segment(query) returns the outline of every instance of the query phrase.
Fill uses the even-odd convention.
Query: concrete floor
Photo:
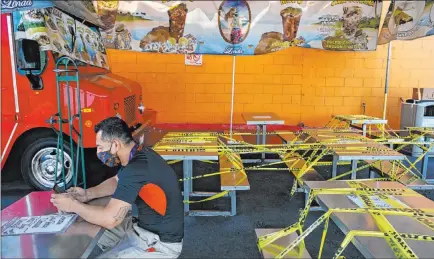
[[[255,228],[281,228],[291,225],[297,221],[300,209],[304,207],[304,195],[296,194],[291,200],[289,196],[294,177],[289,173],[284,171],[252,171],[247,173],[251,187],[251,191],[241,191],[237,193],[238,214],[233,217],[185,217],[185,236],[183,250],[180,258],[256,258],[260,257],[256,244]],[[2,193],[1,205],[3,209],[33,190],[18,179],[13,179],[2,183]],[[344,236],[334,223],[330,223],[323,254],[324,258],[332,257],[342,241]],[[322,226],[318,228],[306,238],[306,246],[312,257],[317,257],[322,230]],[[219,176],[194,180],[195,190],[219,190]],[[199,162],[194,162],[194,175],[218,171],[218,165]],[[228,209],[229,201],[223,198],[221,199],[199,204],[194,206],[202,209],[219,208]],[[362,256],[352,244],[342,254],[347,258],[362,258]],[[323,212],[310,212],[305,225],[308,226],[320,216]],[[172,165],[180,177],[182,173],[182,163]],[[434,177],[434,159],[431,159],[429,168],[430,176]],[[329,169],[325,168],[319,172],[328,178],[330,173]],[[421,193],[433,199],[433,191],[425,191]],[[340,171],[344,172],[350,169],[342,167]]]

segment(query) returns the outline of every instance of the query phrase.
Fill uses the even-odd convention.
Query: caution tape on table
[[[380,231],[365,231],[361,230],[355,231],[350,231],[335,254],[334,258],[339,258],[342,252],[355,236],[360,236],[383,237],[392,249],[398,258],[415,258],[415,254],[409,247],[403,239],[412,239],[426,241],[433,241],[434,237],[425,235],[421,235],[410,233],[398,233],[388,221],[384,215],[397,215],[410,217],[424,225],[429,229],[434,230],[434,224],[431,220],[434,216],[429,213],[434,213],[434,209],[415,209],[403,207],[402,204],[388,197],[390,195],[414,196],[418,194],[411,190],[407,189],[397,189],[391,188],[387,189],[367,188],[365,183],[358,181],[345,181],[349,184],[350,188],[331,189],[316,189],[310,191],[305,208],[301,211],[298,222],[288,227],[276,232],[259,237],[257,243],[260,251],[282,237],[298,231],[298,237],[294,240],[285,248],[281,247],[280,252],[274,251],[275,258],[282,258],[301,244],[302,246],[305,238],[324,222],[324,228],[320,246],[318,258],[321,257],[328,227],[329,218],[332,214],[337,212],[346,213],[368,213],[372,215]],[[304,223],[309,211],[310,205],[316,196],[322,194],[345,194],[356,195],[361,198],[366,207],[364,208],[336,208],[330,209],[305,230],[303,230]],[[394,208],[377,208],[368,195],[379,194],[383,200]]]

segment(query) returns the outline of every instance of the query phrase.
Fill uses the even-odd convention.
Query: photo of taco
[[[65,27],[63,20],[59,19],[57,19],[57,24],[56,22],[58,30],[60,33],[63,39],[67,33]]]
[[[53,21],[50,16],[46,16],[45,18],[46,22],[51,30],[57,31],[57,27],[55,23]]]
[[[63,49],[60,43],[56,40],[55,41],[54,39],[53,44],[57,50],[58,52],[62,52],[63,50]]]
[[[69,44],[65,43],[63,47],[68,53],[71,53],[72,51],[71,46],[70,48]]]
[[[26,11],[24,15],[25,15],[25,19],[32,22],[36,22],[43,21],[43,13],[39,10],[33,10],[29,11]]]
[[[401,32],[405,32],[410,30],[414,28],[420,19],[425,7],[425,1],[397,1],[395,4],[395,8],[389,21],[388,27],[390,32],[395,35],[398,31]]]
[[[411,22],[413,21],[413,17],[412,17],[405,12],[400,8],[399,7],[394,11],[393,16],[396,25],[401,25],[406,23]]]
[[[50,44],[50,40],[46,34],[44,33],[37,33],[32,36],[32,39],[37,41],[38,42],[40,46],[45,46]]]

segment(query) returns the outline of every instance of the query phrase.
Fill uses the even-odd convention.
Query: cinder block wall
[[[387,45],[383,45],[373,52],[334,52],[310,49],[292,48],[276,53],[259,56],[236,57],[234,123],[243,123],[241,113],[265,111],[274,112],[283,118],[287,124],[296,124],[301,121],[310,126],[324,126],[330,119],[332,114],[363,114],[362,103],[366,104],[366,115],[382,117],[382,112],[387,56]],[[184,66],[184,55],[142,53],[129,51],[109,50],[109,61],[113,72],[139,82],[142,86],[145,106],[157,110],[157,123],[229,123],[232,81],[232,57],[228,56],[204,55],[202,66]],[[411,98],[412,87],[434,87],[434,37],[409,41],[393,41],[387,118],[392,128],[399,128],[400,112],[400,98]]]

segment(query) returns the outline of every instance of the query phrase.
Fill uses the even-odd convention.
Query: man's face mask
[[[120,164],[120,160],[118,156],[115,154],[111,154],[112,143],[109,150],[100,152],[97,153],[97,157],[106,165],[110,167],[115,167],[119,165]]]

